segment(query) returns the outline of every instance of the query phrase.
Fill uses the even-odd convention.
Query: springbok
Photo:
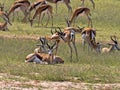
[[[90,0],[90,1],[93,5],[93,9],[95,9],[95,5],[94,0]],[[81,0],[82,2],[82,6],[84,6],[84,1],[86,0]]]
[[[51,5],[46,5],[48,4],[44,5],[43,5],[38,8],[35,12],[32,18],[32,19],[29,20],[32,27],[33,23],[33,20],[37,17],[35,16],[39,15],[38,27],[39,25],[40,21],[40,17],[41,19],[41,24],[42,22],[42,21],[46,13],[48,15],[48,19],[45,26],[47,26],[50,18],[52,19],[52,28],[53,26],[53,9]],[[42,17],[43,18],[41,18],[41,14],[43,14]],[[43,24],[42,25],[43,27]]]
[[[114,51],[115,49],[120,50],[120,48],[118,46],[117,37],[115,36],[110,36],[111,39],[113,43],[109,43],[107,44],[111,46],[109,48],[105,47],[101,49],[101,53],[108,53]]]
[[[82,37],[83,42],[82,40],[82,42],[85,50],[85,44],[87,43],[90,48],[92,47],[92,44],[94,44],[96,35],[96,30],[92,28],[83,28],[82,33],[81,31]],[[89,49],[89,48],[88,47],[88,49]]]
[[[75,24],[75,20],[76,20],[78,16],[85,16],[83,15],[87,16],[88,22],[88,27],[89,27],[91,23],[91,27],[93,27],[92,22],[91,16],[90,9],[85,7],[79,7],[76,9],[75,10],[72,15],[70,19],[71,20],[68,20],[70,27],[74,20],[74,26]]]
[[[22,11],[24,15],[23,21],[26,22],[27,21],[27,17],[28,13],[27,15],[27,10],[30,5],[30,2],[27,0],[18,0],[14,2],[14,3],[10,8],[8,12],[8,16],[12,15],[10,14],[13,13],[13,22],[14,20],[15,12]]]
[[[67,43],[70,49],[70,58],[72,61],[72,48],[71,43],[72,43],[75,50],[75,52],[77,60],[78,60],[78,55],[76,46],[75,41],[75,32],[73,28],[72,27],[68,27],[63,30],[65,31],[61,31],[61,30],[58,26],[59,31],[56,31],[56,36],[54,33],[52,37],[58,37],[62,39],[65,43]]]
[[[34,53],[47,53],[47,49],[46,46],[48,42],[46,38],[44,37],[40,37],[39,40],[40,42],[41,43],[36,45],[40,47],[36,48],[35,47]]]
[[[34,8],[36,10],[38,8],[42,5],[46,4],[48,3],[44,0],[37,0],[37,1],[30,5],[30,6],[27,11],[29,14]]]
[[[52,3],[56,4],[56,14],[58,9],[57,5],[59,2],[63,2],[66,6],[68,9],[68,15],[71,11],[72,13],[72,8],[70,4],[71,3],[70,0],[45,0],[51,3]]]
[[[27,55],[25,62],[33,62],[42,64],[46,62],[49,64],[63,63],[64,63],[63,59],[58,56],[55,56],[53,53],[53,52],[56,47],[56,43],[54,43],[51,47],[47,42],[48,49],[48,53],[47,54],[45,53],[34,53]]]

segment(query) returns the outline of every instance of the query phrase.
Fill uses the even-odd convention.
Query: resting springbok
[[[15,12],[22,11],[24,15],[23,22],[26,22],[27,21],[27,17],[28,13],[27,15],[27,10],[30,5],[30,2],[27,0],[18,0],[14,2],[14,3],[10,8],[8,12],[8,16],[12,15],[10,14],[13,13],[13,20],[14,22]]]
[[[27,55],[25,62],[33,62],[43,64],[46,62],[48,63],[46,64],[53,64],[64,63],[63,59],[58,56],[55,56],[53,53],[53,52],[56,47],[56,43],[54,43],[51,47],[47,42],[47,48],[48,46],[47,50],[48,48],[48,53],[47,54],[45,53],[40,53],[42,52],[38,53],[34,53]]]
[[[68,20],[70,27],[74,20],[74,26],[75,24],[75,20],[80,16],[85,16],[83,15],[87,16],[88,22],[88,27],[89,27],[91,23],[91,27],[93,27],[92,22],[90,11],[90,9],[85,7],[79,7],[76,9],[75,10],[72,15],[70,19],[71,20]]]
[[[93,9],[95,9],[95,5],[94,0],[90,0],[90,1],[93,5]],[[84,1],[86,0],[81,0],[82,2],[82,6],[84,6]]]
[[[38,9],[37,8],[32,18],[31,20],[30,18],[30,22],[31,26],[33,25],[33,21],[37,16],[38,14],[39,16],[38,25],[39,27],[40,19],[41,18],[41,24],[42,22],[42,21],[46,13],[48,15],[48,19],[45,26],[47,27],[47,26],[49,22],[50,17],[52,21],[52,28],[53,26],[53,9],[51,5],[46,5],[48,4],[40,6]],[[41,14],[42,15],[42,19],[41,16]],[[42,25],[43,27],[43,24]]]
[[[106,47],[102,48],[101,53],[108,53],[114,51],[115,49],[120,50],[120,48],[118,46],[117,37],[115,36],[110,36],[111,39],[113,43],[109,43],[107,44],[111,46],[108,48]]]
[[[72,13],[72,8],[70,4],[71,3],[70,0],[45,0],[51,3],[52,3],[56,4],[56,14],[58,10],[57,4],[60,2],[63,2],[66,6],[68,9],[68,15],[71,11]]]

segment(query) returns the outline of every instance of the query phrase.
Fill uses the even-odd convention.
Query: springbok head
[[[110,44],[108,45],[113,45],[115,49],[116,48],[118,50],[120,50],[119,46],[118,48],[118,43],[117,38],[114,34],[114,36],[110,36],[110,37],[113,42],[113,44],[108,43]]]
[[[38,44],[36,45],[41,47],[40,48],[43,52],[47,52],[47,50],[46,46],[48,41],[47,41],[45,37],[41,37],[39,38],[40,44]]]
[[[57,48],[56,42],[54,42],[53,45],[49,45],[47,42],[48,52],[48,53],[51,57],[53,55],[53,51]]]

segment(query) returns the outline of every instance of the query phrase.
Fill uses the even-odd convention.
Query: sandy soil
[[[6,81],[0,81],[0,90],[120,90],[120,83],[112,84],[98,84],[82,83],[68,82],[64,81],[66,82],[58,82],[42,81],[31,81],[27,82],[13,81],[8,81],[10,82]]]

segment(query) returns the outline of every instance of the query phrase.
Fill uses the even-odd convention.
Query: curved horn
[[[50,50],[50,46],[47,41],[47,45]]]
[[[44,43],[43,38],[41,37],[38,39],[40,40],[43,45]]]
[[[54,44],[50,47],[53,49],[57,48],[55,46],[55,48],[53,47],[57,44],[56,43],[55,41]]]
[[[62,31],[60,27],[59,26],[58,28],[61,33]]]

